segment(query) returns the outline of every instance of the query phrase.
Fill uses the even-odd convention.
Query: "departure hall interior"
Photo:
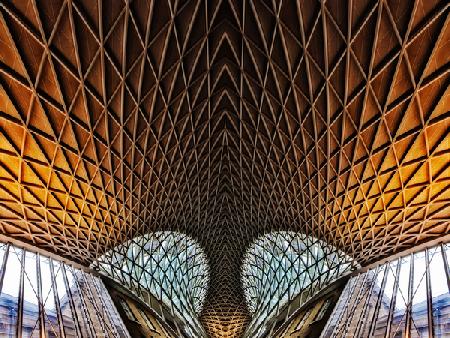
[[[150,337],[187,338],[450,337],[450,2],[437,0],[0,0],[0,337],[38,338],[107,337],[119,338]]]

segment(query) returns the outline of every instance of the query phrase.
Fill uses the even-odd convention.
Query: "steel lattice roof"
[[[0,2],[0,233],[70,258],[87,266],[108,250],[137,236],[156,231],[178,230],[199,241],[210,261],[211,284],[201,318],[206,328],[214,336],[239,336],[249,319],[240,280],[241,263],[245,251],[258,236],[274,230],[297,231],[326,242],[354,257],[361,265],[450,233],[450,186],[449,5],[447,1],[416,0],[392,1],[268,1],[264,0],[167,1],[22,0]]]

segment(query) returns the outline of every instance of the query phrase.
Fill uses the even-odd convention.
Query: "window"
[[[137,320],[134,314],[127,301],[121,298],[119,298],[119,302],[126,315],[129,320],[137,322]]]
[[[150,319],[146,312],[141,309],[139,309],[140,314],[146,325],[150,330],[156,331],[156,329]]]
[[[301,319],[297,325],[295,329],[295,331],[297,331],[301,330],[309,317],[312,311],[312,308],[310,308],[304,313]]]
[[[21,249],[9,244],[0,243],[0,311],[2,315],[0,329],[0,336],[12,337],[18,335],[26,337],[59,337],[64,336],[68,338],[82,336],[125,337],[129,336],[105,287],[100,279],[89,274],[53,259]]]
[[[313,321],[316,322],[316,321],[320,321],[324,316],[330,305],[330,300],[328,299],[324,301],[324,302],[317,313]]]
[[[321,336],[325,337],[360,336],[421,337],[450,337],[450,273],[448,263],[450,248],[450,244],[444,244],[384,264],[352,278],[346,286],[339,300],[338,305],[333,312]]]

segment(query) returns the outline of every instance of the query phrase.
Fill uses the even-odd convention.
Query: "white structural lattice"
[[[206,294],[209,281],[209,269],[206,256],[197,242],[191,238],[181,233],[168,231],[161,231],[137,237],[112,249],[99,258],[93,265],[103,273],[120,283],[139,296],[144,292],[149,292],[156,298],[161,301],[179,318],[185,322],[187,332],[203,333],[198,319]]]
[[[245,296],[249,309],[252,314],[252,319],[246,331],[247,336],[257,337],[264,333],[267,321],[276,314],[280,308],[299,294],[304,293],[309,295],[302,299],[306,300],[338,278],[351,271],[357,264],[352,258],[330,245],[316,238],[293,232],[281,231],[271,233],[261,237],[254,242],[246,253],[242,269],[242,278]]]

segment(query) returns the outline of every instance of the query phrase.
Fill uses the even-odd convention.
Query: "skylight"
[[[332,246],[314,238],[294,232],[280,231],[265,235],[256,240],[247,251],[242,268],[242,281],[247,304],[252,316],[252,320],[247,330],[247,336],[258,336],[263,333],[268,320],[277,314],[282,307],[302,292],[308,292],[307,300],[322,289],[338,278],[351,271],[357,265],[354,260]]]
[[[198,320],[198,315],[202,308],[209,281],[209,270],[206,256],[197,242],[191,238],[181,233],[168,231],[161,231],[137,237],[109,251],[99,258],[93,265],[103,273],[125,286],[132,292],[141,297],[143,292],[149,292],[157,299],[162,302],[179,318],[187,324],[185,328],[188,332],[201,329],[201,325]]]

